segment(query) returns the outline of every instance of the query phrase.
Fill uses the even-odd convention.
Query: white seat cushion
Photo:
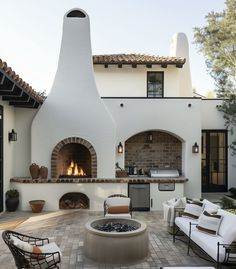
[[[210,213],[217,213],[218,209],[220,209],[220,206],[217,205],[213,203],[206,199],[205,199],[202,201],[204,205],[203,211],[204,210]]]
[[[199,221],[188,218],[182,217],[178,217],[175,219],[175,223],[180,229],[182,231],[188,236],[189,234],[189,225],[190,227],[189,223],[191,223],[189,222],[197,224],[198,222]],[[196,225],[194,225],[190,228],[193,230],[191,231],[196,230]]]
[[[212,236],[208,234],[203,233],[197,230],[194,230],[191,234],[191,240],[192,240],[199,246],[210,256],[216,261],[217,261],[217,242],[222,243],[223,238],[220,236]],[[225,249],[222,247],[220,247],[219,257],[219,261],[221,262],[224,260],[225,254]]]

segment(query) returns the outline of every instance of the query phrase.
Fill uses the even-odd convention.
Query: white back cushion
[[[204,210],[204,211],[200,216],[199,218],[197,227],[199,231],[207,233],[211,235],[217,235],[219,229],[223,216],[221,215],[214,214],[210,214],[210,213]]]
[[[206,199],[205,199],[202,201],[204,205],[204,210],[210,213],[217,213],[218,209],[220,209],[220,206],[217,205],[213,203]]]
[[[236,215],[221,209],[219,209],[217,213],[218,215],[222,215],[223,217],[219,230],[219,235],[223,237],[223,241],[222,243],[230,244],[234,241],[236,240]]]
[[[106,199],[106,204],[109,206],[107,207],[116,206],[129,206],[130,202],[130,198],[128,197],[110,197]]]

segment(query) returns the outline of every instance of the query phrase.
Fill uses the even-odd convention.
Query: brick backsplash
[[[125,166],[127,170],[129,166],[136,166],[138,170],[143,168],[145,172],[148,172],[151,167],[161,167],[159,168],[169,167],[178,169],[181,174],[182,158],[182,142],[175,137],[167,133],[159,131],[152,131],[152,142],[147,142],[147,137],[150,132],[146,132],[140,133],[128,139],[125,143]]]

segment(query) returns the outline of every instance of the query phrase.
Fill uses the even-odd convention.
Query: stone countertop
[[[184,177],[163,178],[140,177],[137,176],[137,177],[128,178],[130,177],[121,178],[59,178],[39,179],[34,179],[27,177],[15,177],[10,179],[10,182],[21,183],[184,183],[188,181],[188,179]]]

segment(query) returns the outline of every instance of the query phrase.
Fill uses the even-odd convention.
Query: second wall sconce
[[[118,153],[123,153],[123,146],[121,142],[119,142],[117,150],[118,150]]]
[[[199,147],[196,141],[192,147],[192,153],[199,153]]]
[[[14,130],[13,128],[12,131],[8,133],[8,137],[9,141],[17,141],[17,134]]]

